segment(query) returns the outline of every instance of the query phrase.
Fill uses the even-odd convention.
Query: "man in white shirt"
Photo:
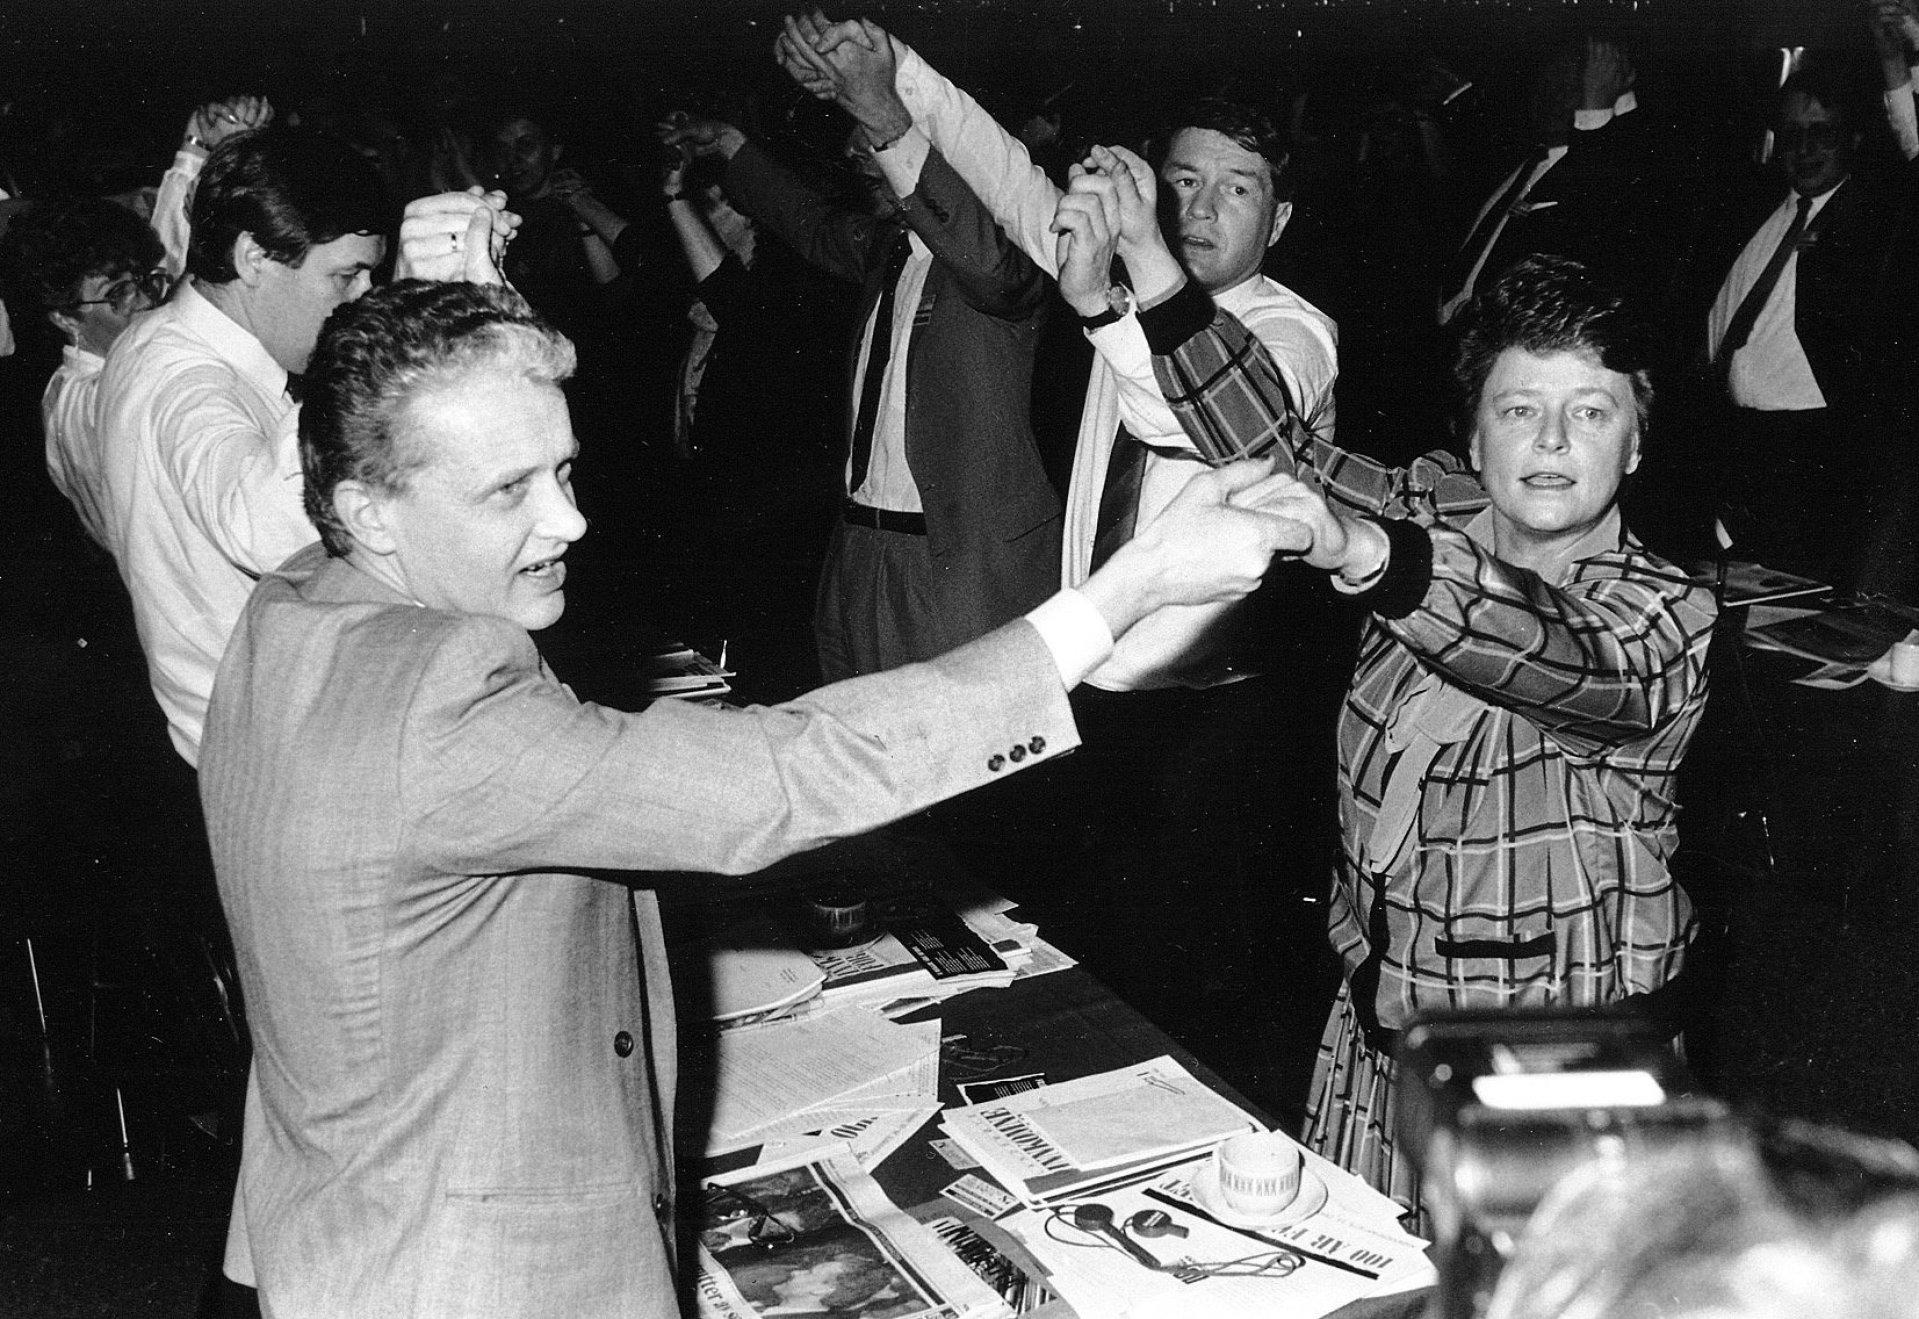
[[[97,424],[98,385],[107,352],[137,314],[158,305],[184,268],[188,227],[187,208],[198,174],[212,146],[234,133],[259,126],[272,116],[265,100],[239,97],[200,106],[190,119],[179,151],[157,190],[151,225],[125,206],[107,199],[79,198],[33,204],[8,227],[4,247],[9,298],[24,310],[42,312],[65,341],[61,365],[51,378],[41,401],[48,472],[95,542],[107,548]]]
[[[1723,271],[1706,314],[1701,348],[1725,411],[1725,427],[1710,462],[1734,555],[1841,585],[1903,594],[1913,586],[1916,561],[1912,514],[1913,353],[1919,350],[1919,265],[1912,248],[1919,231],[1911,171],[1866,169],[1862,147],[1871,109],[1839,70],[1812,65],[1794,74],[1779,90],[1773,129],[1786,195],[1771,181],[1746,212],[1723,227],[1721,249],[1701,260],[1705,272]]]
[[[1294,722],[1329,728],[1339,688],[1319,644],[1288,657],[1268,615],[1242,604],[1168,608],[1137,623],[1073,698],[1089,749],[1062,768],[1063,817],[1080,825],[1096,882],[1057,896],[1064,920],[1096,920],[1145,955],[1095,969],[1133,999],[1253,1029],[1263,1024],[1239,1013],[1275,1014],[1233,976],[1279,955],[1268,941],[1293,920],[1278,858],[1332,835],[1312,822],[1309,801],[1324,801],[1331,782],[1331,744],[1287,743],[1278,732]],[[879,139],[939,152],[1037,265],[1056,277],[1096,351],[1066,499],[1062,583],[1081,582],[1130,525],[1141,525],[1209,464],[1238,455],[1187,436],[1167,403],[1132,296],[1078,240],[1062,238],[1072,207],[1013,135],[912,50],[869,22],[790,21],[781,52],[790,72],[817,95],[833,98]],[[1294,424],[1331,432],[1337,335],[1331,319],[1260,270],[1292,214],[1285,152],[1264,116],[1230,102],[1206,101],[1171,119],[1154,152],[1165,230],[1181,267],[1179,281],[1203,289],[1202,310],[1237,318],[1268,348],[1294,405]],[[1324,706],[1324,721],[1301,713]]]
[[[289,375],[303,370],[322,323],[332,308],[363,293],[384,255],[389,209],[376,172],[350,148],[314,134],[276,126],[226,142],[209,163],[194,200],[187,263],[190,278],[166,306],[143,318],[116,343],[101,378],[99,414],[104,463],[106,539],[129,589],[153,687],[178,752],[196,765],[200,730],[219,657],[255,578],[315,538],[301,506]]]

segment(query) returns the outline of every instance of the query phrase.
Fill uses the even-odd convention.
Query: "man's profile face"
[[[304,373],[326,317],[339,305],[359,298],[370,287],[372,271],[380,265],[386,251],[383,235],[349,234],[311,248],[297,267],[267,259],[253,306],[251,328],[277,363],[290,373]]]
[[[430,608],[505,618],[532,632],[553,624],[564,612],[565,551],[586,530],[571,489],[571,470],[578,448],[560,387],[515,373],[489,374],[482,368],[421,393],[405,408],[396,441],[431,454],[426,466],[411,473],[402,492],[374,496],[391,542],[390,563],[415,599]]]
[[[1292,208],[1276,202],[1271,166],[1264,158],[1216,130],[1188,127],[1174,134],[1159,172],[1166,207],[1161,219],[1174,251],[1191,277],[1214,294],[1236,286],[1258,274],[1265,252],[1278,239]]]
[[[1801,196],[1815,197],[1838,185],[1847,176],[1858,137],[1847,127],[1842,113],[1801,92],[1794,92],[1783,101],[1775,130],[1781,162],[1793,191]]]

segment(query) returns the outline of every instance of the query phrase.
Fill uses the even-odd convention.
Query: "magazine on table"
[[[844,1150],[790,1164],[717,1175],[707,1180],[699,1209],[699,1274],[695,1285],[700,1319],[745,1319],[797,1314],[826,1314],[861,1319],[1009,1319],[1013,1312],[999,1294],[933,1230],[903,1213]]]
[[[1082,1198],[1150,1176],[1233,1134],[1265,1128],[1252,1116],[1200,1082],[1170,1057],[1164,1055],[1135,1065],[948,1110],[941,1126],[1010,1192],[1031,1206]]]

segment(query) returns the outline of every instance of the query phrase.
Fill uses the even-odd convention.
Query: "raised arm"
[[[893,63],[896,93],[910,117],[1016,244],[1048,275],[1057,274],[1052,225],[1060,193],[1019,142],[967,95],[930,67],[916,52],[866,19],[829,25],[817,19],[791,20],[782,47],[782,62],[799,78],[790,51],[802,42],[842,76],[838,87],[825,78],[800,79],[814,94],[838,101],[843,94],[846,71],[884,61]]]
[[[304,513],[296,409],[273,431],[264,433],[233,397],[231,378],[219,367],[189,367],[165,396],[166,408],[154,421],[168,480],[192,522],[235,568],[257,578],[318,537]]]
[[[982,313],[1006,319],[1024,318],[1038,309],[1045,295],[1045,279],[1032,261],[1007,236],[977,195],[917,128],[896,91],[893,49],[883,32],[868,24],[857,52],[831,67],[807,45],[806,32],[818,30],[815,21],[790,19],[778,47],[780,61],[803,86],[831,85],[833,97],[854,119],[872,159],[899,204],[901,220],[920,237],[971,306]]]
[[[695,154],[712,156],[725,162],[722,186],[727,194],[744,213],[776,234],[807,261],[833,275],[855,283],[863,282],[878,248],[878,218],[835,206],[795,177],[735,126],[720,121],[696,118],[665,126],[660,139],[668,146],[688,145]]]
[[[190,208],[198,177],[212,149],[229,136],[267,126],[274,112],[265,97],[238,96],[198,106],[189,118],[172,165],[164,175],[156,195],[152,225],[161,240],[164,252],[163,266],[170,280],[178,280],[184,274],[186,250],[190,234]]]
[[[1276,451],[1299,472],[1311,472],[1333,500],[1358,513],[1437,520],[1468,515],[1487,504],[1484,490],[1454,455],[1439,450],[1404,468],[1391,468],[1342,449],[1300,412],[1293,392],[1267,344],[1234,315],[1217,306],[1199,287],[1189,281],[1163,302],[1140,313],[1140,324],[1152,353],[1153,368],[1168,405],[1200,452],[1218,457]]]
[[[1702,699],[1714,611],[1711,592],[1652,560],[1610,525],[1610,543],[1575,565],[1565,584],[1550,584],[1535,572],[1506,563],[1467,531],[1433,519],[1432,493],[1479,488],[1471,477],[1433,458],[1442,480],[1425,488],[1418,517],[1373,518],[1397,500],[1404,512],[1416,487],[1407,467],[1396,471],[1321,444],[1315,457],[1343,456],[1351,479],[1361,464],[1371,493],[1359,502],[1331,479],[1322,486],[1307,473],[1268,496],[1263,506],[1312,531],[1306,562],[1332,573],[1339,590],[1361,594],[1379,623],[1448,679],[1536,724],[1575,755],[1594,755],[1658,731]],[[1455,519],[1473,505],[1459,503]]]

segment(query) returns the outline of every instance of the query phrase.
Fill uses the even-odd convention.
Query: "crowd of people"
[[[176,759],[148,809],[211,863],[185,905],[243,993],[253,1052],[226,1271],[276,1314],[676,1313],[672,998],[650,871],[746,872],[975,790],[1046,793],[1059,845],[1087,849],[1092,882],[1051,897],[1067,918],[1130,929],[1153,954],[1109,969],[1122,993],[1204,1011],[1220,996],[1253,1006],[1281,923],[1324,922],[1333,995],[1303,1111],[1306,1143],[1421,1213],[1417,1159],[1400,1144],[1395,1043],[1422,1013],[1629,1004],[1681,1036],[1695,907],[1674,876],[1676,772],[1705,710],[1716,557],[1748,558],[1845,588],[1909,598],[1919,586],[1919,464],[1914,464],[1919,15],[1906,0],[1873,0],[1852,51],[1802,53],[1727,159],[1638,82],[1630,32],[1577,29],[1538,53],[1509,134],[1450,68],[1345,95],[1203,96],[1168,107],[1148,137],[1085,106],[1004,124],[921,51],[867,18],[788,17],[771,56],[790,88],[781,104],[662,107],[644,176],[576,161],[550,109],[507,101],[409,133],[381,114],[244,94],[199,105],[150,196],[38,191],[17,167],[0,242],[16,450],[33,434],[100,626],[131,629]],[[664,628],[728,638],[758,705],[614,710],[563,687],[531,639],[560,621],[571,570],[587,610],[643,609]],[[1273,900],[1306,862],[1308,906]]]

